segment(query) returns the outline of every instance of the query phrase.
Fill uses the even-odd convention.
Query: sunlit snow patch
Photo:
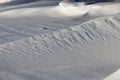
[[[13,1],[15,0],[0,0],[0,3],[4,3]]]
[[[85,3],[80,2],[82,3],[72,3],[62,2],[60,3],[59,4],[59,9],[61,13],[65,15],[70,16],[82,15],[88,12],[88,7],[87,9]]]

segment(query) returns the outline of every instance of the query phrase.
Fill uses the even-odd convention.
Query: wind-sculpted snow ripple
[[[96,68],[99,67],[112,66],[116,66],[113,68],[117,68],[120,67],[119,59],[120,55],[119,53],[120,51],[119,46],[120,48],[120,41],[119,43],[120,37],[120,16],[119,14],[114,16],[103,18],[98,19],[84,23],[80,25],[74,26],[70,28],[64,29],[57,31],[49,33],[39,35],[20,40],[0,45],[0,71],[17,72],[26,70],[39,69],[51,69],[68,67],[72,66],[87,67],[88,69],[92,67]],[[34,78],[35,76],[33,78],[37,80],[49,80],[47,79],[43,79],[37,78],[39,79]],[[92,78],[87,80],[98,80],[91,77]],[[86,80],[88,79],[84,79],[81,75],[81,80]],[[26,79],[28,80],[32,80],[32,78],[30,79]],[[102,78],[106,75],[103,76],[99,78]],[[73,78],[69,79],[67,80],[73,80],[71,79]],[[28,76],[30,75],[25,75]]]

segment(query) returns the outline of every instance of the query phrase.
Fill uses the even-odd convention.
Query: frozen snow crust
[[[97,19],[78,25],[65,29],[48,33],[43,34],[12,42],[0,45],[0,79],[5,80],[10,80],[8,79],[17,80],[68,80],[101,80],[119,68],[120,68],[120,62],[119,64],[120,58],[120,53],[119,55],[120,49],[119,50],[120,44],[120,14],[116,15],[103,18]]]

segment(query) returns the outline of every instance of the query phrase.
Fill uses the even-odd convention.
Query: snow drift
[[[114,76],[114,72],[120,68],[120,48],[119,50],[120,44],[120,14],[119,3],[101,3],[97,4],[87,5],[83,3],[60,3],[59,6],[55,3],[45,2],[38,2],[29,4],[16,6],[0,9],[0,80],[98,80],[119,79],[119,70]],[[104,78],[113,73],[112,77]]]
[[[119,14],[114,16],[102,18],[95,20],[87,22],[81,25],[74,26],[70,28],[57,31],[49,33],[43,34],[12,42],[1,45],[0,46],[0,70],[2,71],[0,75],[2,80],[14,79],[31,80],[37,79],[44,80],[57,80],[55,79],[62,80],[67,80],[65,79],[71,80],[75,79],[76,80],[80,79],[83,80],[98,80],[102,79],[106,76],[111,73],[115,70],[120,67],[119,59],[120,55],[119,53],[120,51],[119,46],[120,48],[120,19],[120,15]],[[72,73],[78,73],[76,74],[80,76],[75,76],[77,75]],[[65,77],[60,77],[64,75]],[[48,74],[52,74],[53,75],[48,75]],[[89,78],[85,77],[88,76]],[[42,76],[37,76],[40,75]]]

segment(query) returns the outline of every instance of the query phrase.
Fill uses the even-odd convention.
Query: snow
[[[120,80],[120,70],[117,70],[117,71],[113,73],[113,74],[108,77],[102,80]]]
[[[14,1],[12,0],[0,0],[0,3],[4,3]]]
[[[32,3],[13,6],[8,7],[0,9],[0,80],[119,80],[119,71],[120,65],[119,61],[120,53],[119,55],[120,49],[119,50],[120,45],[120,11],[119,6],[120,8],[120,3],[111,2],[107,3],[99,3],[95,4],[87,5],[83,3],[59,3],[59,1],[50,1],[46,2],[42,1],[34,2]],[[108,75],[113,74],[110,76]]]

